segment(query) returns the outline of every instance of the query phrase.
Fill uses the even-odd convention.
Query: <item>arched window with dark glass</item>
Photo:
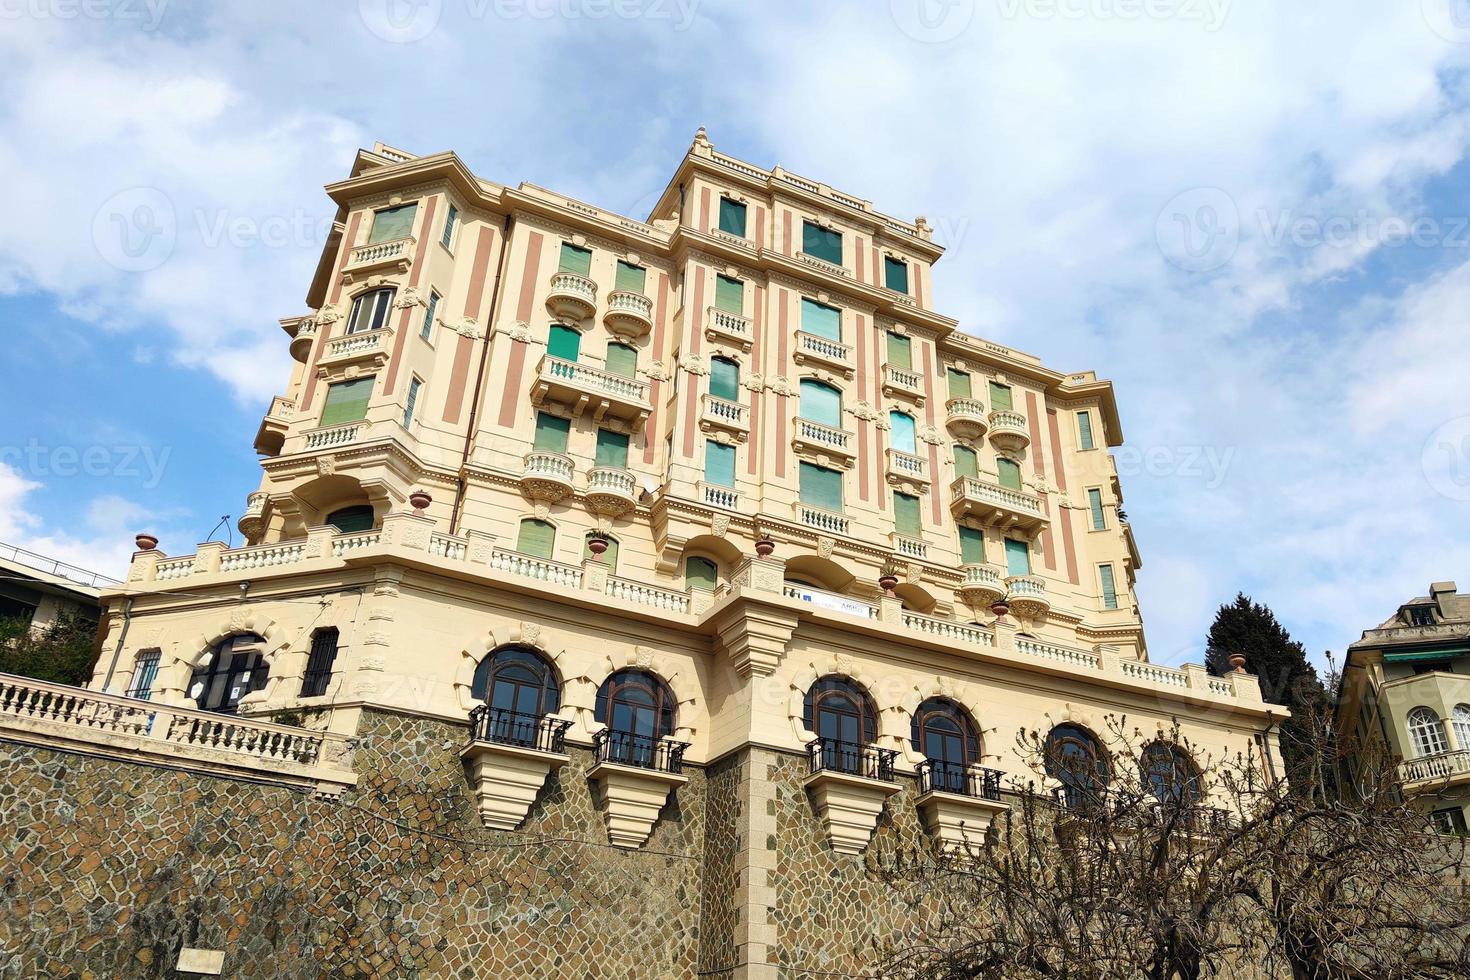
[[[396,294],[396,288],[382,288],[361,294],[354,299],[347,321],[346,333],[350,334],[383,329],[387,326]]]
[[[473,698],[488,705],[485,736],[491,741],[536,748],[536,738],[542,717],[556,712],[560,705],[559,681],[553,667],[537,651],[522,647],[507,647],[495,651],[483,659],[477,667],[472,681],[471,692]]]
[[[340,533],[352,533],[370,530],[374,527],[375,519],[374,508],[370,505],[353,505],[336,509],[327,515],[325,523],[336,528]]]
[[[861,773],[863,765],[863,749],[876,740],[876,711],[866,693],[858,684],[844,677],[830,676],[818,679],[809,689],[804,700],[803,724],[819,738],[823,768],[850,773]]]
[[[1199,774],[1192,760],[1186,752],[1175,744],[1164,741],[1155,741],[1146,746],[1141,755],[1140,764],[1143,789],[1159,801],[1166,804],[1187,805],[1197,801],[1199,794]]]
[[[659,741],[673,733],[676,703],[672,693],[661,679],[647,671],[631,669],[615,672],[599,687],[595,707],[595,720],[606,725],[605,740],[607,761],[649,768],[654,767],[659,757]]]
[[[205,660],[194,673],[188,693],[201,709],[234,714],[242,697],[246,694],[264,689],[268,678],[268,666],[264,660],[264,639],[256,634],[241,634],[224,639],[214,646]]]
[[[956,703],[946,698],[932,698],[923,702],[913,715],[911,738],[914,750],[924,755],[930,764],[931,788],[960,794],[966,791],[969,767],[978,761],[980,756],[979,740],[976,728],[968,713]]]
[[[1045,764],[1047,774],[1061,783],[1061,795],[1063,803],[1070,808],[1081,808],[1101,802],[1109,777],[1109,770],[1106,758],[1095,736],[1085,728],[1075,724],[1065,723],[1054,727],[1046,739]]]

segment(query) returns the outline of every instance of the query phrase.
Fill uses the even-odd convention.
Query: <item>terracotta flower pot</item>
[[[768,557],[774,553],[775,549],[775,542],[768,536],[757,541],[755,545],[755,550],[758,556],[763,557]]]
[[[589,552],[595,557],[600,557],[608,551],[609,547],[609,541],[606,537],[600,536],[593,536],[588,538],[587,545]]]
[[[159,540],[156,536],[146,533],[140,533],[135,536],[135,544],[138,551],[151,551],[157,548]]]
[[[998,617],[1007,615],[1009,611],[1009,604],[1005,602],[996,602],[991,605],[991,612]]]
[[[898,582],[898,578],[893,575],[883,575],[877,580],[880,587],[886,595],[891,595]]]
[[[1233,670],[1237,672],[1243,672],[1247,659],[1244,655],[1237,653],[1229,656],[1229,662]]]
[[[409,501],[416,513],[421,514],[432,502],[432,497],[428,492],[421,490],[416,490],[411,493],[409,497]]]

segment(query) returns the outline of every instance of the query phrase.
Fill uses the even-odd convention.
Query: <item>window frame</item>
[[[1090,410],[1084,409],[1075,412],[1079,451],[1091,451],[1097,449],[1096,431],[1092,421],[1092,416]]]
[[[746,203],[734,199],[721,193],[717,214],[717,230],[743,239],[747,238],[749,224],[748,219],[748,207]],[[729,206],[729,213],[734,214],[738,211],[739,219],[739,231],[726,227],[727,205]]]
[[[298,696],[302,698],[324,697],[329,687],[340,645],[340,630],[336,627],[322,627],[313,631],[311,645]],[[330,639],[330,647],[326,644]]]
[[[368,232],[368,238],[365,244],[374,245],[390,241],[396,241],[413,236],[413,229],[418,217],[419,200],[372,210],[373,219]],[[389,237],[379,235],[380,220],[382,216],[394,214],[406,210],[411,211],[411,215],[402,234]]]
[[[704,482],[713,486],[733,489],[735,485],[738,466],[737,450],[735,446],[722,443],[712,439],[705,439],[705,453]],[[717,478],[720,474],[712,473],[711,459],[717,455],[723,459],[727,458],[730,476],[728,482],[723,482]]]
[[[353,299],[349,312],[345,329],[345,335],[372,332],[389,328],[393,306],[396,300],[397,286],[380,286],[357,294]],[[371,312],[364,314],[362,310],[369,309],[369,301],[371,305]]]
[[[161,663],[161,648],[154,647],[141,650],[135,655],[127,696],[144,701],[151,701],[153,690]]]
[[[1442,719],[1434,709],[1424,704],[1410,710],[1405,719],[1405,727],[1410,745],[1414,752],[1413,758],[1431,757],[1448,751],[1448,742]]]
[[[801,250],[802,254],[839,267],[843,267],[845,258],[845,234],[839,229],[829,228],[809,218],[803,218]],[[834,236],[836,241],[836,259],[830,258],[828,254],[823,254],[831,247]],[[810,248],[809,245],[816,245],[817,249]]]
[[[317,424],[323,428],[361,421],[366,418],[375,390],[376,375],[368,375],[363,377],[344,379],[329,383],[322,404],[322,411]],[[342,393],[337,395],[338,401],[334,402],[334,392],[344,393],[350,390],[355,391],[365,389],[367,393],[363,399],[344,400]],[[361,404],[361,412],[357,414],[350,414],[358,404]],[[338,409],[339,415],[331,413],[334,408]]]
[[[1108,529],[1106,503],[1103,498],[1101,487],[1091,487],[1086,490],[1089,509],[1089,530],[1094,532],[1099,531],[1104,531]]]
[[[431,288],[429,300],[426,305],[425,313],[419,334],[421,339],[432,344],[432,338],[434,318],[437,311],[437,307],[442,298],[438,291]]]
[[[1113,611],[1120,608],[1115,566],[1109,562],[1098,564],[1099,597],[1104,610]]]
[[[554,523],[534,517],[524,517],[517,522],[517,536],[514,550],[520,555],[540,560],[553,561],[558,529]],[[527,526],[550,529],[550,540],[544,555],[533,551],[528,551],[523,548]]]
[[[440,240],[440,245],[452,254],[456,233],[458,229],[458,207],[452,202],[448,202],[444,228]]]
[[[884,284],[885,288],[903,295],[910,295],[910,283],[911,279],[909,263],[904,259],[890,255],[884,255]],[[893,285],[894,274],[896,270],[902,273],[902,287]]]

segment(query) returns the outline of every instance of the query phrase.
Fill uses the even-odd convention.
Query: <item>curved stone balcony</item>
[[[304,364],[308,361],[311,350],[318,336],[319,326],[315,319],[303,318],[297,323],[295,331],[290,340],[289,348],[290,356],[297,361]]]
[[[976,398],[951,398],[946,403],[946,426],[957,437],[973,439],[982,437],[988,429],[988,418],[984,405]]]
[[[990,442],[1000,451],[1010,453],[1018,453],[1023,451],[1029,446],[1030,438],[1025,417],[1019,413],[1008,410],[991,411],[988,417]]]
[[[239,519],[237,526],[241,533],[248,539],[252,541],[258,538],[263,528],[263,513],[268,496],[265,492],[257,491],[248,495],[246,510]]]
[[[558,272],[551,277],[546,305],[554,317],[577,321],[587,318],[595,312],[596,304],[597,286],[592,280],[574,273]]]
[[[523,493],[530,499],[554,503],[566,498],[573,492],[574,463],[569,456],[555,452],[534,450],[526,455],[520,485]]]
[[[254,447],[261,455],[271,457],[279,455],[289,431],[290,426],[296,414],[294,400],[281,396],[275,396],[267,413],[262,419],[255,438]]]
[[[1018,618],[1038,621],[1043,619],[1050,610],[1050,605],[1044,580],[1033,575],[1011,576],[1004,579],[1007,595],[1007,601]]]
[[[603,316],[603,323],[610,333],[625,339],[636,340],[647,335],[652,328],[653,304],[649,297],[641,293],[623,290],[608,294],[608,307]]]
[[[987,608],[997,602],[1004,600],[1007,594],[1007,589],[1000,568],[985,564],[968,564],[961,566],[964,577],[957,591],[961,602],[979,608]]]
[[[622,516],[635,508],[639,494],[636,476],[624,467],[594,467],[588,471],[588,484],[584,496],[589,511],[599,515],[614,518]]]

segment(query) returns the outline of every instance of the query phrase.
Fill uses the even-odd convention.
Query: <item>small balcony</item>
[[[999,451],[1007,453],[1018,453],[1024,451],[1030,443],[1030,436],[1025,417],[1019,413],[1007,410],[991,411],[988,416],[990,441]]]
[[[626,377],[578,362],[565,360],[548,354],[542,357],[538,367],[538,375],[531,394],[533,404],[538,406],[548,399],[565,405],[574,417],[580,417],[590,408],[596,421],[601,422],[606,418],[624,422],[630,429],[641,425],[651,412],[648,381]]]
[[[290,423],[295,417],[295,403],[290,399],[280,396],[275,396],[258,429],[254,442],[255,451],[264,456],[274,457],[280,453],[287,435]]]
[[[1001,570],[994,566],[982,564],[967,564],[961,567],[964,577],[957,591],[961,602],[976,608],[985,609],[1005,599],[1007,591]]]
[[[918,407],[923,407],[925,400],[923,380],[919,374],[911,370],[897,368],[891,365],[884,364],[882,391],[890,396],[903,397],[913,400]]]
[[[741,496],[738,490],[733,488],[715,485],[700,481],[697,485],[698,499],[707,505],[723,509],[737,511],[741,509]]]
[[[354,442],[361,438],[369,429],[369,423],[364,420],[317,428],[305,433],[305,450],[310,451],[333,448]]]
[[[887,459],[887,475],[890,483],[919,483],[927,486],[931,482],[926,461],[922,457],[890,448],[886,451]]]
[[[803,525],[827,534],[849,534],[851,520],[843,514],[815,507],[798,502],[795,506],[796,520]]]
[[[1001,799],[1001,781],[1004,774],[1000,771],[978,766],[925,759],[917,768],[919,794],[916,804],[927,832],[939,840],[944,850],[956,852],[983,845],[993,817],[1009,808]]]
[[[636,508],[639,495],[636,476],[628,470],[620,467],[596,467],[588,471],[588,484],[584,496],[588,510],[595,514],[611,518],[620,517]]]
[[[579,321],[592,316],[596,309],[597,286],[591,279],[573,273],[559,272],[551,277],[546,304],[553,317],[574,321]]]
[[[264,492],[257,491],[248,495],[245,513],[239,519],[237,526],[241,533],[249,540],[257,539],[263,528],[263,512],[269,496]]]
[[[1041,498],[1028,492],[1011,489],[970,477],[960,477],[951,484],[951,507],[956,517],[970,517],[988,526],[1008,530],[1015,529],[1030,534],[1038,531],[1049,522]]]
[[[682,772],[683,756],[689,745],[675,740],[604,729],[593,736],[594,764],[588,772],[588,778],[599,784],[607,806],[605,817],[609,840],[614,846],[631,849],[641,847],[647,840],[670,794],[689,780]]]
[[[374,274],[394,273],[401,274],[407,272],[411,263],[416,239],[411,236],[352,248],[343,271],[343,279],[349,283]]]
[[[700,429],[705,432],[721,429],[734,433],[740,442],[745,442],[749,434],[749,410],[742,404],[713,396],[707,393],[701,399]]]
[[[748,351],[752,348],[753,334],[751,319],[741,314],[734,313],[711,306],[707,308],[705,335],[711,342],[724,342],[737,347],[743,351]]]
[[[309,360],[310,352],[319,334],[319,326],[315,318],[299,318],[296,323],[294,332],[291,337],[289,347],[290,356],[297,361],[304,364]],[[291,321],[282,321],[289,324]]]
[[[796,451],[819,457],[828,457],[835,460],[845,467],[850,466],[855,458],[855,439],[853,433],[818,422],[798,417],[795,421],[796,432],[793,441],[793,447]]]
[[[487,704],[475,708],[470,715],[470,742],[460,754],[467,762],[478,801],[482,824],[493,829],[513,830],[524,821],[550,773],[568,761],[564,740],[570,721],[552,716],[535,716],[492,707]]]
[[[1017,617],[1024,620],[1042,621],[1050,611],[1050,604],[1044,580],[1034,575],[1008,576],[1004,581],[1006,588],[1006,602]]]
[[[574,464],[570,457],[560,453],[536,450],[526,454],[520,485],[522,491],[530,500],[555,503],[571,495],[573,488]]]
[[[979,400],[971,398],[954,398],[946,402],[946,425],[953,434],[960,438],[973,439],[983,437],[988,427],[988,417],[983,405]]]
[[[351,363],[366,362],[375,367],[379,367],[388,360],[394,328],[385,327],[380,329],[350,334],[328,341],[319,362],[320,366],[340,366]]]
[[[834,852],[845,854],[861,854],[870,841],[888,798],[900,791],[893,774],[897,751],[820,737],[807,744],[809,773],[804,781]]]
[[[841,373],[846,377],[851,377],[854,373],[853,350],[850,345],[845,344],[802,331],[795,333],[796,349],[793,356],[798,365],[812,364],[829,367]]]
[[[1403,761],[1399,767],[1400,779],[1406,784],[1439,782],[1446,785],[1470,782],[1470,749],[1461,749]]]
[[[922,560],[927,558],[927,543],[920,537],[891,532],[889,536],[891,546],[895,553],[905,558]]]
[[[643,293],[622,290],[609,293],[607,298],[608,306],[603,315],[603,322],[608,331],[625,340],[637,340],[647,335],[653,326],[653,301]]]

